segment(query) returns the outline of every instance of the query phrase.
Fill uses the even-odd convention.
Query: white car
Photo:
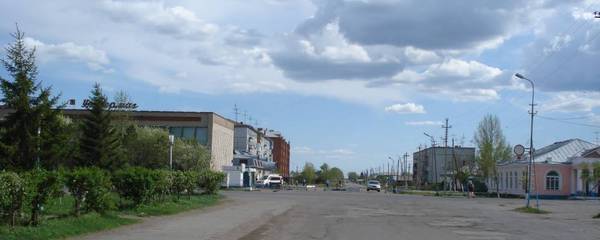
[[[276,174],[268,174],[270,175],[266,175],[261,179],[257,180],[257,186],[262,187],[268,188],[281,187],[282,183],[283,185],[283,180],[281,176]]]
[[[367,191],[371,191],[372,190],[379,192],[381,191],[381,185],[379,181],[375,180],[369,180],[367,184]]]

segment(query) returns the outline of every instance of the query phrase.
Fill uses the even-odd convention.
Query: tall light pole
[[[526,207],[529,208],[530,206],[530,194],[532,186],[532,171],[534,158],[533,141],[533,132],[534,116],[535,114],[534,109],[535,103],[534,105],[535,90],[534,83],[533,81],[518,73],[516,73],[515,76],[520,79],[526,80],[527,81],[531,84],[532,90],[531,105],[530,103],[531,109],[529,113],[531,115],[530,126],[530,139],[529,154],[528,179],[528,188],[526,192]],[[537,205],[539,208],[539,203]]]

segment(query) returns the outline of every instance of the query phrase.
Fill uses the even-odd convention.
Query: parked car
[[[372,190],[379,192],[381,191],[381,185],[379,181],[375,180],[369,180],[367,184],[367,191],[371,191]]]
[[[270,188],[277,188],[281,187],[283,183],[283,179],[280,175],[274,174],[271,174],[263,176],[263,178],[258,180],[257,182],[257,186],[259,187]]]

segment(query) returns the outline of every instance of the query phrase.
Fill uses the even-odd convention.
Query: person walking
[[[475,198],[475,193],[474,195],[475,188],[474,183],[471,181],[473,180],[469,180],[467,185],[468,191],[468,198]]]

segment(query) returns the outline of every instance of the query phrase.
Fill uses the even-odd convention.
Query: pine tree
[[[86,107],[89,112],[85,117],[82,126],[82,135],[80,143],[80,153],[78,165],[83,166],[97,166],[106,169],[115,170],[122,165],[118,158],[119,139],[112,124],[112,115],[108,103],[107,97],[103,94],[99,84],[95,84],[88,103]]]
[[[0,149],[0,165],[6,168],[25,170],[33,168],[39,160],[43,162],[42,156],[52,158],[59,158],[54,152],[45,152],[46,149],[55,148],[64,142],[42,138],[43,136],[54,135],[60,135],[60,129],[53,128],[61,114],[61,107],[55,107],[59,96],[52,96],[50,88],[43,88],[36,80],[38,72],[35,62],[35,48],[31,49],[27,48],[24,41],[24,33],[18,30],[12,35],[16,41],[6,47],[7,59],[2,59],[1,61],[6,70],[13,79],[12,81],[0,77],[0,89],[5,97],[1,100],[6,108],[14,110],[1,124]]]

